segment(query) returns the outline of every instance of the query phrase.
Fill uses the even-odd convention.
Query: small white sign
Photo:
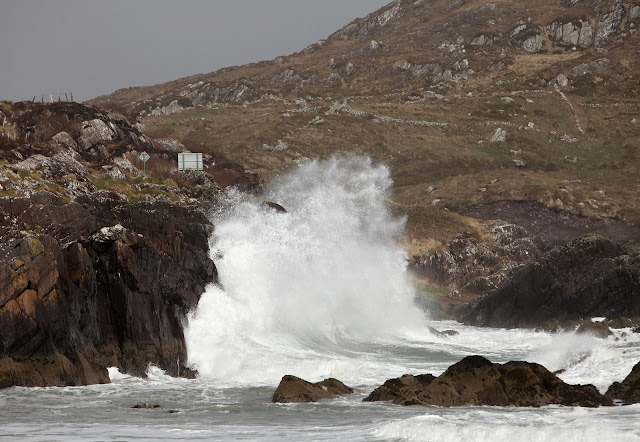
[[[144,163],[146,163],[149,159],[150,158],[149,154],[146,153],[146,151],[144,151],[140,154],[139,159]]]
[[[178,159],[177,157],[178,166],[178,170],[182,171],[187,170],[203,170],[203,153],[195,153],[185,152],[183,153],[178,153]]]

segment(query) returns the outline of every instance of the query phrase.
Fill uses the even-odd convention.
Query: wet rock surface
[[[352,394],[354,390],[333,377],[317,383],[311,383],[300,378],[290,375],[285,375],[273,395],[272,402],[277,403],[293,403],[316,402],[321,399],[330,399],[342,395]]]
[[[624,404],[640,403],[640,362],[635,365],[629,375],[621,382],[614,382],[609,388],[605,394],[606,397],[615,400],[621,400]]]
[[[640,255],[632,253],[620,245],[597,235],[587,235],[549,252],[540,259],[521,268],[505,285],[486,296],[465,319],[467,324],[497,327],[540,327],[552,329],[572,321],[585,320],[595,317],[603,317],[610,320],[624,318],[640,318]]]
[[[37,386],[80,385],[109,382],[106,367],[117,366],[124,373],[144,375],[150,362],[175,376],[187,359],[181,323],[188,310],[195,307],[206,283],[216,280],[216,268],[209,258],[207,240],[213,227],[201,212],[166,203],[130,203],[113,193],[105,192],[82,196],[69,203],[47,192],[38,192],[23,198],[0,197],[0,209],[4,215],[0,222],[0,325],[0,388],[14,385]]]
[[[390,401],[399,405],[433,405],[446,407],[472,405],[535,407],[553,404],[572,406],[595,407],[603,405],[612,405],[612,401],[603,395],[592,385],[569,385],[539,364],[517,361],[500,364],[492,363],[482,356],[469,356],[450,367],[440,376],[424,375],[414,376],[408,375],[389,380],[375,390],[363,401]]]

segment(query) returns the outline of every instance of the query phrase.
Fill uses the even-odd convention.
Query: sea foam
[[[286,213],[279,212],[260,201],[246,198],[236,192],[229,192],[226,209],[214,215],[215,233],[211,240],[212,254],[220,275],[220,284],[208,286],[185,331],[190,362],[203,377],[245,383],[272,383],[288,372],[303,376],[317,377],[358,370],[354,368],[357,343],[386,341],[406,329],[422,327],[424,315],[413,303],[414,291],[407,274],[407,256],[397,239],[404,229],[405,219],[392,215],[387,200],[392,182],[388,168],[363,157],[348,156],[309,162],[280,178],[269,187],[268,198],[286,208]],[[366,370],[366,361],[360,361],[362,369]]]

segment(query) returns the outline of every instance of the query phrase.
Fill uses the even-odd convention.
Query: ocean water
[[[388,169],[362,157],[336,157],[320,162],[309,162],[271,184],[268,198],[283,205],[288,213],[279,213],[259,201],[231,192],[221,210],[213,215],[216,227],[210,246],[220,274],[220,285],[208,287],[185,328],[190,364],[201,373],[197,380],[176,379],[151,366],[145,379],[122,375],[115,367],[110,370],[112,384],[83,387],[49,388],[13,388],[0,390],[0,440],[424,440],[429,441],[502,440],[612,441],[640,440],[640,405],[590,408],[552,406],[537,408],[493,407],[402,407],[384,403],[362,403],[362,399],[387,379],[405,374],[438,373],[468,355],[480,354],[493,361],[525,360],[543,364],[550,370],[564,369],[560,377],[568,383],[591,383],[604,392],[613,381],[621,381],[640,359],[640,335],[627,330],[615,330],[615,336],[603,339],[582,335],[468,327],[452,321],[433,321],[413,303],[415,292],[407,272],[407,257],[399,242],[405,220],[391,215],[386,201],[392,185]],[[334,376],[355,389],[355,394],[313,404],[271,404],[271,396],[283,375],[292,374],[314,382]],[[449,337],[431,334],[428,327],[459,332]],[[159,404],[157,409],[132,409],[138,403]]]

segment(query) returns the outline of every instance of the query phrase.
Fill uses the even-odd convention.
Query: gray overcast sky
[[[362,17],[392,1],[390,0],[103,0],[0,0],[0,100],[31,100],[33,96],[51,92],[73,92],[75,101],[82,101],[126,87],[155,84],[194,74],[214,71],[223,67],[270,59],[297,51],[318,40],[324,38],[357,17]]]

